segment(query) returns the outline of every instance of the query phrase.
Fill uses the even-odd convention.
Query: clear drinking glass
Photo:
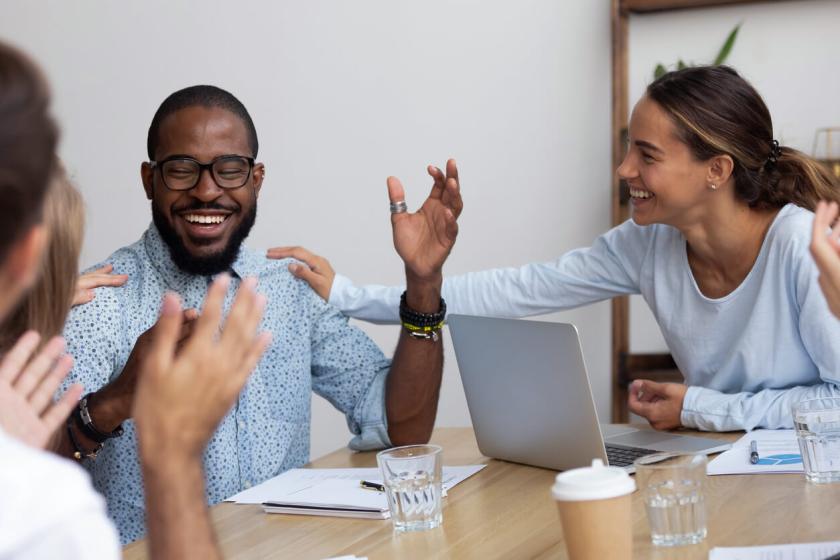
[[[804,467],[806,479],[811,482],[817,483],[840,482],[840,398],[818,398],[799,402],[793,406],[793,418]]]
[[[649,522],[653,544],[660,546],[675,546],[699,543],[707,536],[705,503],[703,490],[705,485],[707,459],[705,455],[697,454],[668,454],[664,453],[643,457],[635,461],[636,483],[643,497]]]
[[[381,451],[377,455],[377,462],[382,475],[395,531],[419,531],[436,528],[442,523],[441,493],[442,489],[442,447],[434,445],[410,445]]]

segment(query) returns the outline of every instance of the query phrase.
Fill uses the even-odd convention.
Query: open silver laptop
[[[597,415],[576,326],[570,324],[451,315],[447,319],[479,449],[485,456],[542,467],[561,470],[589,465],[595,457],[633,472],[632,463],[637,457],[662,451],[714,453],[728,449],[730,444],[711,439],[686,436],[616,425],[600,425]]]

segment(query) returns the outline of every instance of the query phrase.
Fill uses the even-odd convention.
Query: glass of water
[[[643,497],[649,522],[653,544],[660,546],[675,546],[700,543],[707,535],[705,502],[703,492],[706,479],[707,457],[701,454],[671,454],[663,453],[643,457],[635,461],[636,477],[636,484]]]
[[[840,398],[818,398],[799,402],[793,406],[793,418],[804,467],[806,479],[811,482],[817,483],[840,482]]]
[[[436,528],[442,523],[441,493],[442,489],[442,447],[434,445],[410,445],[385,450],[377,453],[377,462],[382,475],[395,531],[419,531]]]

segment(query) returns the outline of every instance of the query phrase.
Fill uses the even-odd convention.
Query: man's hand
[[[164,298],[161,316],[151,335],[146,357],[140,368],[133,411],[144,463],[152,462],[156,457],[177,455],[189,458],[199,457],[220,420],[229,410],[271,339],[269,333],[256,333],[266,304],[265,296],[256,293],[256,279],[244,279],[221,331],[222,305],[231,279],[225,275],[216,280],[209,288],[201,315],[194,322],[192,336],[177,350],[183,330],[184,317],[176,296],[169,294]]]
[[[68,389],[57,403],[52,401],[53,394],[71,369],[73,361],[69,355],[62,355],[65,344],[63,338],[57,337],[49,341],[40,352],[35,353],[41,337],[32,330],[23,335],[7,353],[0,364],[0,425],[5,432],[31,446],[44,449],[51,436],[64,422],[80,398],[83,389],[81,385],[75,384]]]
[[[681,427],[681,413],[687,388],[684,384],[674,383],[658,383],[646,380],[634,380],[630,387],[628,403],[630,411],[647,419],[653,428],[659,430],[667,430]]]
[[[446,174],[434,166],[428,166],[428,172],[434,181],[430,194],[417,213],[397,213],[391,215],[394,247],[406,266],[407,283],[413,280],[436,283],[440,281],[442,267],[454,244],[458,233],[457,219],[463,209],[457,167],[454,159],[449,159],[446,166]],[[389,177],[387,181],[390,203],[405,201],[404,187],[396,177]]]
[[[324,300],[328,301],[335,273],[328,260],[309,251],[302,247],[279,247],[269,249],[265,255],[269,258],[273,259],[294,258],[306,264],[290,264],[288,268],[294,276],[307,282],[314,291]]]
[[[113,381],[94,394],[88,404],[94,425],[102,431],[112,431],[125,420],[131,417],[131,412],[134,400],[139,372],[148,357],[155,331],[159,326],[158,322],[149,329],[139,336],[120,375]],[[188,309],[180,313],[182,317],[179,325],[178,344],[182,345],[191,335],[198,313],[196,309]]]
[[[819,283],[828,303],[829,308],[835,316],[840,317],[840,225],[834,223],[838,215],[838,205],[835,201],[830,203],[819,202],[815,213],[810,250],[820,272]]]
[[[112,274],[113,268],[112,264],[107,264],[102,267],[85,274],[80,275],[77,281],[74,297],[72,302],[72,306],[76,306],[88,303],[95,298],[94,288],[107,286],[116,287],[124,285],[128,279],[128,275],[122,274]]]

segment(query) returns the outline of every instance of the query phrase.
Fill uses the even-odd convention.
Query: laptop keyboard
[[[609,465],[613,466],[622,467],[631,465],[637,458],[657,453],[659,451],[641,448],[634,448],[605,444]]]

